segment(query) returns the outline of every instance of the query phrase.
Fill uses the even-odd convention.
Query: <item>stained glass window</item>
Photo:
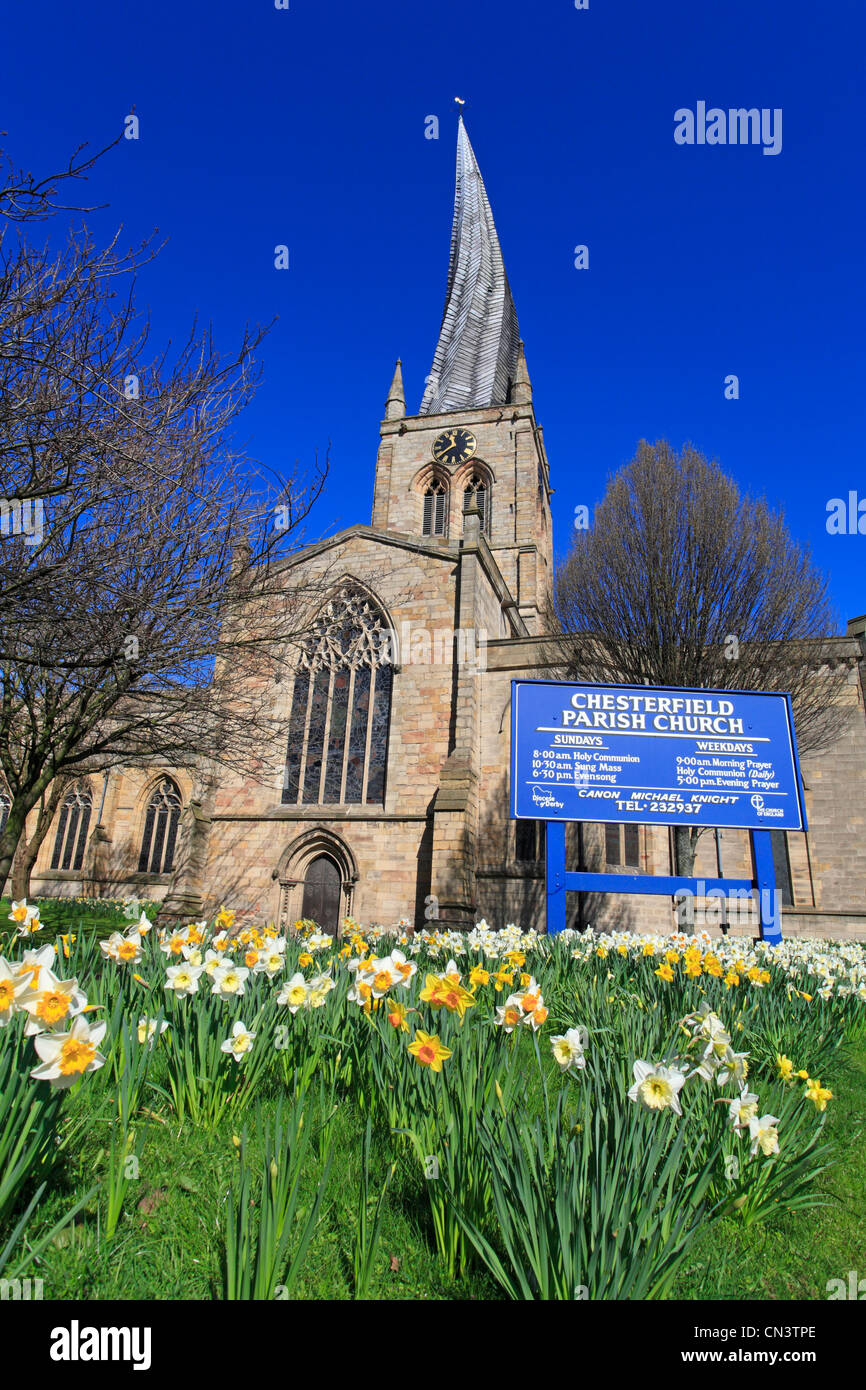
[[[84,783],[80,783],[68,792],[61,807],[51,864],[52,869],[79,871],[82,867],[92,806],[92,799],[89,791]]]
[[[384,802],[393,675],[390,632],[383,614],[365,592],[348,583],[326,606],[312,631],[301,645],[291,710],[282,800],[284,804],[380,804]]]
[[[165,778],[154,793],[147,807],[138,867],[138,871],[157,874],[171,872],[182,803],[178,788],[171,779]]]

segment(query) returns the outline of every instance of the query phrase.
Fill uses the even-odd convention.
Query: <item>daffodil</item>
[[[221,1051],[231,1054],[237,1063],[245,1062],[257,1034],[249,1031],[241,1021],[235,1021],[230,1037],[221,1043]]]
[[[137,1027],[137,1040],[140,1045],[147,1045],[151,1051],[157,1039],[157,1028],[159,1025],[159,1036],[170,1026],[164,1019],[158,1026],[157,1020],[143,1016],[138,1018]]]
[[[759,1147],[764,1155],[768,1157],[779,1152],[779,1144],[777,1126],[779,1122],[778,1118],[768,1114],[761,1117],[753,1116],[749,1122],[749,1130],[752,1143],[750,1152],[752,1156],[756,1155]]]
[[[497,1007],[496,1011],[495,1022],[498,1026],[502,1026],[505,1032],[510,1033],[522,1023],[523,1015],[518,995],[511,995],[506,1001],[505,1005]]]
[[[687,1077],[680,1071],[660,1064],[654,1065],[644,1060],[636,1060],[633,1067],[635,1082],[628,1092],[629,1099],[639,1103],[651,1110],[671,1109],[678,1115],[682,1114],[679,1102],[679,1093]]]
[[[813,1078],[808,1081],[806,1085],[805,1092],[806,1098],[814,1103],[817,1110],[821,1112],[826,1111],[826,1104],[828,1100],[833,1098],[833,1094],[832,1090],[826,1088],[822,1088],[819,1079]]]
[[[398,1000],[386,999],[387,1020],[394,1028],[406,1032],[410,1031],[407,1020],[408,1013],[416,1011],[410,1009]]]
[[[203,971],[203,966],[193,966],[185,962],[175,966],[168,967],[166,974],[165,989],[174,991],[177,996],[185,997],[197,993],[199,978]]]
[[[22,974],[0,955],[0,1027],[5,1026],[16,1011],[18,998],[27,990],[30,984],[30,977]]]
[[[35,984],[26,990],[19,1000],[19,1006],[30,1015],[25,1031],[26,1035],[32,1036],[45,1031],[56,1031],[84,1011],[87,1004],[86,994],[78,988],[77,979],[61,980],[47,967],[43,967],[40,971]]]
[[[245,989],[245,983],[250,973],[249,967],[224,963],[213,972],[211,994],[226,998],[243,996]]]
[[[578,1028],[571,1028],[563,1035],[558,1035],[551,1038],[551,1045],[554,1057],[561,1069],[565,1071],[575,1068],[586,1068],[586,1059],[584,1054],[585,1038],[585,1030]]]
[[[732,1128],[736,1130],[749,1128],[750,1121],[757,1115],[759,1097],[744,1088],[740,1090],[740,1095],[728,1103],[729,1119]]]
[[[29,1073],[35,1081],[47,1080],[56,1089],[67,1088],[87,1073],[96,1070],[105,1063],[105,1057],[97,1050],[108,1028],[105,1022],[98,1023],[91,1028],[82,1016],[75,1018],[69,1031],[65,1033],[43,1033],[34,1038],[34,1046],[42,1063]]]
[[[669,964],[665,963],[653,972],[665,982],[672,982],[674,978],[673,972]]]
[[[302,974],[298,971],[283,987],[277,998],[277,1003],[287,1006],[293,1015],[306,1003],[308,987]]]
[[[415,1056],[420,1065],[431,1068],[433,1072],[441,1072],[443,1062],[452,1055],[452,1051],[443,1045],[438,1035],[430,1035],[420,1030],[416,1030],[413,1041],[408,1046],[409,1052]]]
[[[327,973],[322,973],[312,978],[307,984],[307,996],[304,1007],[311,1009],[324,1006],[328,993],[336,987],[334,979]]]
[[[35,905],[28,905],[26,898],[17,903],[13,902],[8,919],[16,923],[18,936],[25,937],[41,929],[43,925],[39,918],[39,908]]]
[[[784,1082],[788,1082],[792,1081],[794,1072],[793,1062],[786,1056],[777,1054],[776,1061],[779,1078]]]

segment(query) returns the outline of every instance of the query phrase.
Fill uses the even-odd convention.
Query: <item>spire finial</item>
[[[386,402],[385,413],[385,419],[388,420],[404,418],[406,414],[406,409],[401,367],[401,361],[398,357],[394,374]]]
[[[532,389],[527,367],[523,341],[519,340],[518,346],[517,362],[511,390],[510,402],[514,404],[532,404]]]
[[[454,100],[458,107],[458,117],[462,122],[463,112],[463,107],[466,105],[465,100],[455,96]]]

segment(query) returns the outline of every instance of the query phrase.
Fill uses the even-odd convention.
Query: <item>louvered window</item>
[[[425,492],[423,502],[423,535],[445,536],[447,532],[447,489],[441,481],[437,479]]]
[[[490,535],[490,493],[486,482],[478,476],[474,475],[467,486],[464,493],[464,513],[474,500],[481,515],[481,532]]]

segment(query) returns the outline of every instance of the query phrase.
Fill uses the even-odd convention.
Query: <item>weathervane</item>
[[[462,109],[465,104],[465,100],[455,96],[454,100],[458,107],[458,114],[462,119]]]

